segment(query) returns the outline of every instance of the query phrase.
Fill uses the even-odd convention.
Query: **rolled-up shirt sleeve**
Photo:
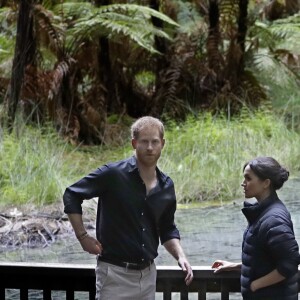
[[[106,186],[105,181],[106,176],[105,175],[108,169],[106,165],[97,169],[70,186],[66,188],[63,196],[64,210],[65,214],[73,213],[77,213],[82,214],[82,206],[83,200],[87,200],[95,197],[99,197],[103,192]]]
[[[160,225],[160,236],[161,244],[163,244],[167,241],[174,238],[179,239],[180,239],[180,235],[179,231],[176,226],[174,220],[176,209],[176,199],[174,185],[171,179],[169,177],[169,181],[170,187],[168,192],[172,199],[168,209],[166,209],[166,211],[161,220]]]

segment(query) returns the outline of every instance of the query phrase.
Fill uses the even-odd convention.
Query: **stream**
[[[242,237],[243,232],[247,224],[244,216],[241,212],[244,199],[238,199],[218,207],[194,208],[181,208],[176,211],[176,222],[181,234],[181,243],[192,266],[210,266],[215,259],[222,259],[236,261],[240,261]],[[5,249],[0,247],[0,261],[25,262],[47,262],[80,264],[84,263],[89,264],[95,264],[95,257],[83,251],[73,234],[61,237],[58,237],[57,241],[48,247],[41,249],[22,248],[13,250]],[[294,224],[294,228],[297,241],[300,245],[300,178],[295,179],[290,179],[278,193],[280,198],[284,202],[291,213]],[[155,260],[157,265],[177,265],[175,260],[171,257],[163,247],[159,245],[159,255]],[[18,299],[12,291],[6,298],[8,300]],[[241,299],[240,295],[234,295],[231,299]],[[216,296],[209,296],[208,299],[217,300]],[[29,299],[41,299],[33,295]],[[174,299],[179,299],[179,295],[174,295]],[[58,296],[52,298],[61,300],[62,298]],[[76,299],[81,300],[86,299],[80,296]],[[91,230],[90,234],[95,234]]]

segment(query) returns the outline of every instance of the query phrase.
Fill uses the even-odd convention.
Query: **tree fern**
[[[254,25],[250,28],[249,32],[249,36],[252,40],[254,38],[258,39],[260,47],[271,47],[271,48],[275,47],[284,41],[288,39],[292,39],[293,43],[297,43],[300,39],[300,14],[298,14],[287,18],[278,20],[268,24],[261,21],[256,21]]]
[[[93,8],[91,7],[86,16],[77,20],[75,25],[69,32],[69,36],[71,37],[68,42],[68,48],[75,50],[73,46],[78,45],[87,39],[92,40],[96,37],[105,36],[114,41],[118,41],[122,37],[126,36],[140,46],[153,53],[159,52],[154,47],[154,36],[159,36],[170,40],[170,36],[165,32],[152,25],[151,18],[155,17],[173,26],[177,26],[177,23],[165,15],[147,7],[131,4],[112,4],[114,5],[103,6],[99,8]],[[67,9],[63,13],[71,13],[72,16],[77,16],[78,5],[72,7],[68,4]]]
[[[299,49],[300,33],[300,15],[298,14],[285,19],[281,19],[269,24],[257,21],[252,27],[249,35],[252,45],[256,44],[255,49],[253,49],[254,66],[260,70],[267,69],[277,68],[276,65],[283,67],[282,71],[289,73],[289,76],[293,74],[297,76],[289,66],[283,62],[283,58],[288,56],[299,55],[300,53]]]
[[[296,14],[292,16],[287,18],[278,20],[272,23],[269,27],[270,32],[276,37],[281,37],[277,46],[284,47],[295,53],[300,54],[300,14]]]
[[[51,11],[46,9],[40,5],[35,5],[34,7],[35,21],[35,25],[36,31],[40,37],[38,39],[40,44],[44,45],[59,57],[63,55],[62,53],[63,49],[64,37],[64,29],[61,23],[61,19],[54,15]]]
[[[61,4],[57,5],[55,5],[52,9],[53,12],[57,15],[64,16],[70,21],[73,19],[78,19],[83,15],[87,17],[92,15],[95,11],[95,6],[90,2],[82,2],[84,1],[77,2],[73,1],[71,2],[65,2]]]

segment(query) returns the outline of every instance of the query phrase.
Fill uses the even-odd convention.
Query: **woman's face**
[[[244,179],[241,185],[243,187],[245,196],[247,198],[255,198],[259,201],[263,200],[269,196],[270,192],[270,179],[262,180],[257,176],[255,174],[251,169],[249,165],[247,165],[244,171]]]

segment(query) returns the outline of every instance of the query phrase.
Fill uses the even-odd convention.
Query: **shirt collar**
[[[135,155],[131,156],[128,161],[127,169],[129,173],[134,172],[138,172],[137,160]],[[156,165],[156,170],[158,179],[166,183],[167,177],[164,173],[160,171],[160,170]]]
[[[137,163],[136,156],[134,155],[128,159],[128,161],[127,168],[128,172],[134,172],[135,170],[139,170],[138,169]]]

